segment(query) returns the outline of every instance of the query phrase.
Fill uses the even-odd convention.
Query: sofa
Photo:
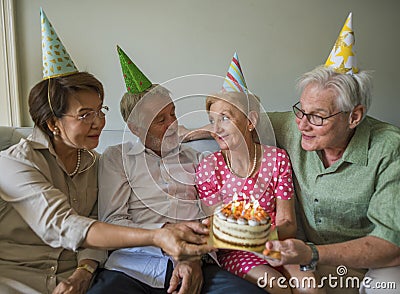
[[[31,133],[33,128],[29,127],[10,127],[0,126],[0,150],[5,150],[10,146],[19,142],[21,138],[25,138]],[[124,134],[124,130],[103,130],[100,139],[98,147],[96,149],[97,152],[101,153],[109,146],[115,145],[123,142]],[[212,139],[202,139],[184,143],[186,145],[191,147],[196,150],[200,152],[211,152],[215,151],[219,149],[218,144]]]

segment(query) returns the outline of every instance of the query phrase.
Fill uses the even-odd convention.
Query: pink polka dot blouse
[[[204,158],[197,167],[196,176],[196,183],[199,195],[206,205],[210,206],[218,204],[222,201],[225,203],[232,201],[232,196],[236,193],[239,201],[245,199],[257,199],[262,207],[270,214],[272,223],[275,224],[276,210],[276,199],[280,199],[287,200],[292,198],[294,193],[290,160],[285,150],[274,147],[262,145],[263,149],[262,161],[259,170],[255,173],[253,177],[245,178],[241,178],[230,172],[227,166],[221,151],[216,152]],[[243,277],[253,268],[257,266],[267,264],[267,261],[250,252],[235,250],[221,250],[218,251],[218,259],[222,267],[226,270],[238,276]]]
[[[206,157],[199,163],[196,173],[196,183],[200,199],[208,206],[216,205],[222,201],[225,203],[232,201],[232,196],[237,193],[239,202],[245,198],[248,200],[252,198],[258,200],[260,205],[270,214],[273,224],[275,223],[276,209],[276,203],[275,199],[280,199],[287,200],[292,198],[294,192],[292,180],[292,171],[289,157],[285,150],[275,147],[262,145],[263,149],[262,161],[259,170],[255,173],[253,177],[245,178],[241,178],[230,172],[220,150]]]

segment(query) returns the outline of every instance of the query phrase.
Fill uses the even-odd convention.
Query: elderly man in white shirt
[[[144,93],[136,94],[126,93],[121,101],[121,113],[129,128],[134,136],[130,140],[118,145],[110,147],[104,152],[100,160],[99,173],[99,218],[106,222],[133,227],[150,228],[159,228],[175,222],[194,220],[204,218],[194,185],[195,167],[198,161],[197,154],[193,149],[179,145],[177,120],[175,114],[175,107],[168,90],[158,85],[154,85]],[[98,274],[89,293],[125,293],[128,289],[133,293],[170,293],[174,291],[181,293],[232,293],[265,292],[256,286],[221,269],[216,264],[204,263],[198,260],[176,262],[159,248],[153,247],[136,247],[113,251],[105,265],[105,269]]]

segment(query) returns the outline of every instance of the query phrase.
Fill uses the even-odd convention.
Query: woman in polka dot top
[[[211,134],[222,149],[202,159],[197,167],[196,176],[196,183],[199,195],[205,208],[232,201],[232,196],[236,193],[238,201],[254,199],[271,215],[272,225],[276,225],[280,240],[295,236],[296,230],[296,224],[294,208],[292,174],[290,160],[285,150],[279,148],[258,143],[258,123],[260,103],[258,98],[254,95],[236,92],[225,92],[206,97],[206,107],[211,125]],[[220,250],[218,254],[219,262],[223,268],[239,276],[256,283],[258,278],[268,273],[268,277],[282,277],[280,271],[268,265],[267,261],[250,252],[235,250]],[[284,289],[276,286],[265,290],[271,293],[291,293],[290,288]],[[292,275],[304,275],[297,266],[288,266],[285,271]]]

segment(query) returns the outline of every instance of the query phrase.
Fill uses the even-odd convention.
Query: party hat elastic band
[[[243,92],[247,93],[247,88],[243,73],[242,72],[237,53],[235,52],[230,65],[226,76],[223,85],[223,91],[230,92]]]
[[[325,66],[334,69],[337,73],[354,74],[358,73],[357,62],[354,48],[355,40],[352,24],[352,13],[350,13],[331,51],[329,56],[326,61]]]
[[[70,57],[60,39],[57,35],[53,27],[49,21],[42,8],[40,8],[41,21],[42,41],[42,50],[43,72],[43,79],[47,79],[55,77],[63,76],[78,72],[78,70]]]
[[[141,93],[148,89],[152,86],[151,82],[140,70],[131,60],[119,46],[117,46],[117,50],[119,55],[120,62],[126,86],[127,91],[132,94],[136,94]]]

